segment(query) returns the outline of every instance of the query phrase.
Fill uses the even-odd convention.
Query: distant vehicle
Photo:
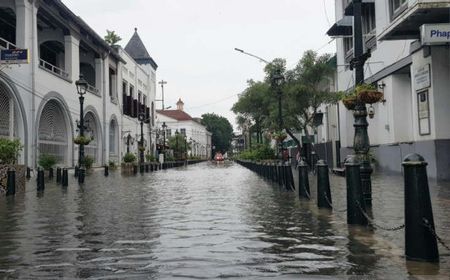
[[[215,154],[214,159],[217,163],[218,162],[224,161],[224,157],[223,157],[222,153],[219,152]]]

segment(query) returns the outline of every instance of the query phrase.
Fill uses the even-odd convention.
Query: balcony
[[[16,45],[0,37],[0,49],[15,49],[17,48]]]
[[[400,13],[391,16],[392,18],[391,24],[379,34],[379,40],[395,40],[416,39],[420,39],[420,26],[424,24],[444,23],[448,23],[450,15],[450,1],[438,0],[410,0],[406,2],[405,7]]]
[[[101,97],[99,90],[99,89],[96,88],[96,87],[89,84],[88,83],[87,91],[97,96]]]
[[[69,74],[64,70],[42,59],[40,59],[39,62],[39,68],[40,68],[63,79],[69,81]]]

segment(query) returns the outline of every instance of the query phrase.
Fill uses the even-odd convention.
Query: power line
[[[187,108],[188,109],[192,109],[199,108],[212,105],[217,104],[232,98],[237,96],[240,94],[235,94],[228,96],[222,99],[218,100],[217,101],[205,104],[191,107]]]

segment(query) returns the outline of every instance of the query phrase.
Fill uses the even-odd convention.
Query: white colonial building
[[[136,31],[124,50],[118,46],[111,47],[84,22],[81,18],[74,14],[59,0],[38,1],[24,0],[0,0],[0,50],[25,49],[29,51],[29,64],[0,64],[0,137],[19,138],[24,146],[19,163],[35,168],[40,154],[51,154],[57,157],[61,166],[74,166],[78,159],[78,146],[72,142],[78,133],[77,123],[80,118],[80,106],[75,82],[82,73],[89,86],[85,95],[84,116],[93,139],[86,147],[86,154],[95,158],[95,165],[107,164],[111,160],[120,162],[129,142],[131,152],[136,152],[140,131],[137,113],[142,111],[146,116],[144,136],[147,149],[153,151],[150,130],[154,123],[153,116],[156,78],[155,73],[157,66],[146,50]]]
[[[191,148],[188,152],[190,156],[200,157],[203,159],[207,159],[211,158],[212,145],[211,140],[212,135],[202,123],[200,118],[192,118],[189,114],[184,111],[184,104],[180,98],[177,103],[177,110],[156,110],[156,127],[161,129],[164,123],[166,127],[166,140],[172,136],[174,136],[177,131],[185,137]],[[162,140],[162,136],[159,136],[158,140]]]
[[[450,91],[450,59],[449,36],[437,36],[441,34],[450,34],[450,0],[363,0],[362,19],[365,44],[365,51],[371,49],[371,56],[365,66],[365,82],[377,85],[379,90],[385,93],[383,102],[374,105],[375,117],[369,120],[369,135],[373,152],[380,168],[387,171],[400,172],[402,159],[409,153],[414,152],[421,154],[429,164],[428,169],[430,176],[439,179],[450,179]],[[354,87],[354,73],[349,68],[349,63],[353,56],[352,24],[353,5],[351,0],[335,0],[337,22],[327,33],[331,36],[337,38],[337,89],[344,91]],[[340,120],[341,158],[352,152],[354,130],[352,113],[341,104],[339,111]]]

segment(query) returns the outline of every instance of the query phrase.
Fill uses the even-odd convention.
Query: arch
[[[89,105],[85,107],[85,113],[84,118],[86,126],[88,126],[93,137],[93,140],[89,144],[85,146],[85,154],[90,156],[94,158],[94,164],[101,164],[102,154],[102,128],[99,116],[97,111],[94,106]]]
[[[39,46],[39,58],[43,60],[52,65],[62,69],[65,69],[65,48],[64,44],[59,41],[53,40],[43,41]],[[51,67],[49,66],[43,66],[46,67]],[[51,70],[53,69],[48,69]]]
[[[14,124],[12,125],[13,131],[10,135],[10,131],[8,127],[8,136],[11,136],[21,139],[24,149],[19,159],[19,163],[22,163],[28,166],[29,142],[28,128],[24,105],[19,93],[13,82],[5,74],[0,72],[0,92],[3,92],[4,99],[8,99],[9,115],[13,117]],[[2,107],[0,114],[0,121],[1,123],[4,115],[3,108]],[[11,108],[13,108],[13,114],[11,115]],[[10,126],[9,122],[7,126]]]
[[[109,158],[117,162],[119,157],[119,127],[116,116],[112,114],[112,116],[109,123]]]
[[[43,114],[45,107],[48,103],[52,101],[52,106],[57,108],[61,114],[59,122],[63,123],[65,125],[66,135],[66,141],[67,143],[66,150],[61,150],[61,155],[64,155],[64,160],[59,162],[60,164],[64,165],[73,166],[73,123],[68,104],[65,101],[62,95],[56,92],[48,92],[43,98],[38,108],[35,127],[37,128],[37,134],[35,140],[35,145],[37,148],[35,151],[35,158],[38,159],[39,153],[43,153],[40,149],[40,143],[46,144],[46,140],[41,141],[40,136],[39,130]],[[64,146],[61,141],[60,146]],[[43,145],[44,151],[45,153],[45,145]]]

